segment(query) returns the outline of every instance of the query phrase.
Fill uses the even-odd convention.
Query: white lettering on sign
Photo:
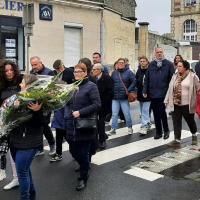
[[[46,10],[42,12],[42,16],[46,18],[47,17],[51,17],[51,12],[47,10]]]

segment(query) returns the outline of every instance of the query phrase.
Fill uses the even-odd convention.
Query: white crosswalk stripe
[[[109,136],[108,140],[114,139],[117,138],[122,137],[128,134],[128,129],[126,128],[121,128],[117,130],[117,134]],[[133,133],[138,133],[140,129],[140,124],[137,124],[132,126],[133,130]],[[69,150],[69,146],[67,142],[64,142],[63,145],[63,152],[67,151]],[[44,150],[50,151],[48,150],[50,149],[48,145],[46,146],[44,146]],[[156,128],[154,127],[156,126],[152,125],[151,129]],[[55,131],[53,131],[53,134],[55,138]]]
[[[102,165],[106,163],[132,155],[148,150],[158,147],[159,147],[168,143],[174,138],[173,132],[171,132],[170,135],[169,139],[165,140],[162,139],[158,140],[154,140],[153,137],[147,138],[148,139],[143,139],[126,144],[104,150],[96,153],[92,158],[92,163],[98,165]],[[114,139],[122,137],[128,134],[127,132],[127,128],[121,128],[117,130],[117,134],[115,135],[110,136],[108,140],[114,140]],[[183,130],[185,131],[182,131],[182,139],[189,137],[191,137],[191,133],[188,131]],[[67,142],[63,142],[63,152],[67,151],[69,150],[69,146]],[[133,126],[134,134],[138,132],[140,128],[140,124],[137,124]],[[49,150],[49,146],[45,146],[44,148],[45,150]]]
[[[150,181],[154,181],[160,178],[162,178],[165,176],[157,173],[152,172],[136,167],[132,167],[132,168],[124,172],[124,173],[134,176]]]
[[[117,134],[109,136],[109,139],[113,139],[118,138],[124,136],[128,134],[128,128],[119,128],[121,129],[117,129],[116,132]],[[140,129],[141,124],[137,124],[132,126],[133,130],[133,134],[136,133],[137,133],[141,130]],[[151,130],[155,128],[155,127],[154,123],[153,125],[152,123],[150,131]]]
[[[162,139],[158,140],[154,140],[153,137],[141,140],[127,144],[119,146],[99,152],[92,157],[92,163],[97,164],[95,165],[100,165],[119,159],[125,157],[141,152],[155,148],[166,144],[170,142],[174,137],[173,132],[171,132],[169,139],[165,140]],[[182,131],[182,139],[186,138],[191,136],[191,133],[188,131],[184,131],[186,130]],[[123,128],[122,130],[119,131],[123,131]]]
[[[102,151],[96,153],[92,158],[92,163],[97,165],[101,165],[124,158],[128,156],[150,150],[154,148],[159,147],[165,145],[174,139],[173,130],[170,134],[169,139],[165,140],[161,139],[155,140],[151,137],[144,139],[141,138],[141,140],[135,141],[111,148],[106,149]],[[165,153],[159,157],[159,156],[151,160],[157,162],[156,167],[152,166],[149,166],[149,170],[146,170],[145,162],[141,162],[131,167],[123,173],[134,176],[150,181],[154,181],[160,178],[164,177],[160,172],[164,170],[172,167],[192,159],[200,155],[200,153],[195,153],[197,152],[191,153],[189,149],[184,149],[179,152],[179,156],[172,161],[167,157],[167,153]],[[123,137],[129,134],[128,133],[127,128],[121,128],[117,130],[117,134],[110,136],[108,140],[111,140],[111,142],[115,142],[115,139]],[[182,139],[189,138],[191,137],[191,132],[184,130],[182,132]],[[138,133],[140,129],[140,124],[133,125],[134,134]],[[63,142],[63,152],[67,151],[69,150],[69,146],[67,142]],[[48,145],[43,148],[46,150],[50,150]],[[163,162],[163,159],[169,159],[165,162]],[[55,135],[55,131],[53,131],[54,137]],[[157,165],[158,163],[161,165]],[[154,126],[151,127],[154,128]]]

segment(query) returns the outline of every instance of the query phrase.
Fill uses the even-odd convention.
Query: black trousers
[[[5,170],[6,168],[7,160],[6,156],[9,149],[9,136],[2,136],[4,137],[0,138],[0,169]]]
[[[0,155],[0,169],[5,170],[6,168],[7,158],[6,160],[6,155]]]
[[[55,145],[55,139],[54,139],[52,131],[49,125],[51,116],[51,113],[50,113],[46,116],[45,117],[45,122],[43,128],[43,133],[48,142],[49,145],[52,146],[50,145]],[[43,149],[43,146],[42,146],[38,149],[41,150]]]
[[[154,119],[156,130],[156,135],[162,135],[164,130],[165,133],[166,132],[170,131],[169,130],[167,118],[167,115],[165,109],[164,99],[163,98],[159,98],[157,99],[152,99],[151,102],[151,107],[153,111]]]
[[[172,117],[174,129],[175,140],[176,139],[180,140],[181,138],[182,122],[182,117],[184,118],[188,125],[191,133],[194,134],[197,132],[197,128],[196,123],[194,119],[194,112],[193,114],[189,113],[189,105],[185,105],[181,106],[174,105],[174,112],[172,113]]]
[[[66,130],[60,129],[56,129],[56,152],[58,155],[62,155],[62,147],[63,139],[65,138],[66,140]]]
[[[97,126],[98,136],[98,140],[100,143],[105,142],[108,137],[105,132],[105,120],[106,116],[100,115],[99,116],[99,117],[97,121]]]
[[[80,179],[87,181],[88,177],[88,173],[90,165],[90,154],[92,141],[90,140],[86,141],[68,141],[70,146],[70,152],[75,160],[79,163],[80,167]]]

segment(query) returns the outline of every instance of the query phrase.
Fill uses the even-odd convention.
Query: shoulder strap
[[[126,92],[127,95],[128,93],[128,91],[123,81],[119,72],[118,71],[119,78]]]

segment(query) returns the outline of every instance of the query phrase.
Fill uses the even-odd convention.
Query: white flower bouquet
[[[56,83],[60,76],[60,74],[50,80],[46,78],[46,79],[37,80],[32,84],[24,91],[20,92],[16,95],[14,95],[9,98],[5,100],[0,109],[0,138],[5,135],[7,135],[11,131],[22,123],[32,118],[32,113],[27,107],[30,102],[37,102],[42,103],[42,112],[45,113],[59,109],[63,107],[72,97],[74,93],[78,88],[79,84],[83,81],[77,81],[72,84],[62,84]],[[16,99],[20,101],[20,103],[17,107],[15,104]]]

